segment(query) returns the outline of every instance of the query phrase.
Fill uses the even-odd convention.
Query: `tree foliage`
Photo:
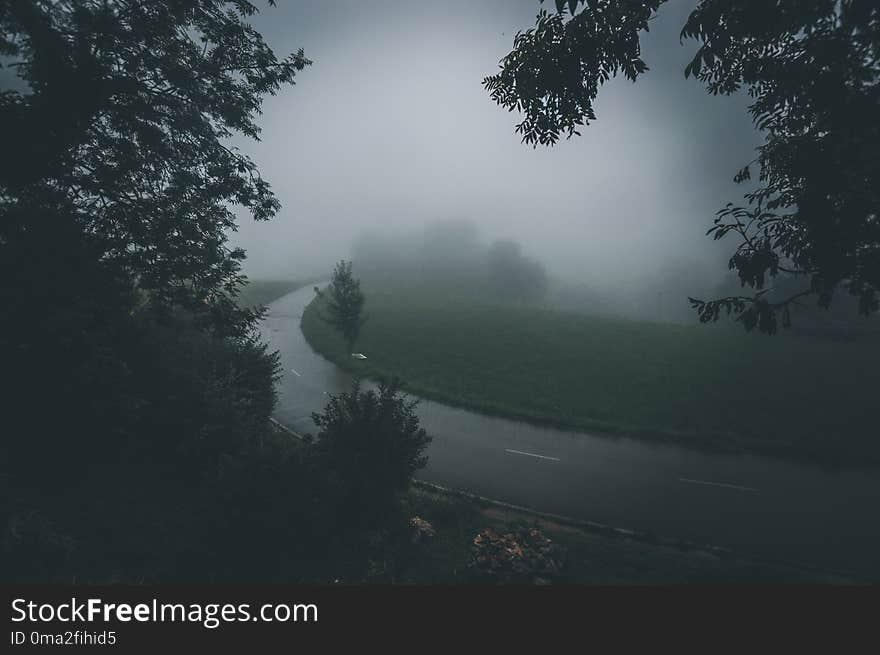
[[[327,312],[320,317],[341,333],[346,342],[349,352],[353,349],[361,328],[367,320],[363,313],[365,298],[360,288],[360,280],[354,277],[351,262],[341,261],[335,267],[330,286],[326,293],[316,289],[317,294],[325,299]]]
[[[550,287],[550,280],[544,265],[524,252],[521,244],[508,238],[486,243],[481,236],[476,222],[460,219],[443,219],[427,224],[423,229],[410,232],[366,233],[353,244],[353,258],[364,281],[386,292],[398,290],[408,293],[415,289],[436,299],[467,299],[481,303],[542,303]]]
[[[539,263],[524,256],[518,243],[507,240],[494,242],[488,249],[488,273],[490,289],[500,301],[531,302],[540,301],[545,296],[548,285],[548,279],[545,269]]]
[[[258,139],[259,128],[255,122],[263,97],[294,81],[295,73],[310,63],[301,51],[279,60],[247,20],[258,8],[246,0],[180,0],[173,2],[138,2],[131,0],[41,0],[5,3],[0,8],[0,53],[21,79],[25,89],[0,92],[0,127],[6,154],[0,160],[0,210],[4,215],[0,236],[30,228],[29,210],[47,204],[62,205],[81,231],[100,241],[103,258],[124,272],[158,304],[187,306],[226,331],[240,330],[253,323],[253,313],[237,308],[231,297],[242,280],[239,270],[244,251],[227,248],[227,231],[236,229],[232,205],[244,206],[258,221],[268,219],[278,210],[278,202],[250,159],[228,145],[228,138],[237,133]],[[8,220],[12,205],[18,205],[17,220]]]
[[[784,325],[790,322],[789,306],[800,298],[813,295],[826,308],[839,286],[858,298],[859,311],[866,315],[877,312],[880,283],[880,90],[880,7],[872,0],[790,0],[764,1],[701,0],[682,28],[681,39],[695,39],[700,46],[683,73],[701,80],[711,94],[729,94],[744,90],[752,99],[750,114],[765,138],[754,161],[743,167],[734,178],[739,183],[752,177],[751,167],[757,167],[757,188],[745,195],[745,207],[730,204],[719,212],[710,233],[716,240],[732,232],[741,240],[728,264],[751,293],[706,301],[691,299],[703,322],[717,320],[721,312],[733,313],[747,328],[775,333],[780,319]],[[634,81],[648,69],[641,56],[639,37],[666,0],[556,0],[555,12],[540,11],[535,27],[518,34],[498,73],[483,80],[495,102],[524,115],[516,130],[529,145],[554,145],[562,134],[570,137],[596,117],[592,105],[602,84],[619,73]],[[779,274],[795,276],[802,284],[799,292],[771,301],[766,292]]]
[[[416,471],[424,467],[427,462],[424,452],[431,440],[420,426],[415,410],[417,400],[409,400],[400,391],[398,380],[390,383],[381,382],[378,389],[362,391],[358,381],[353,384],[351,391],[331,397],[323,413],[313,413],[313,419],[319,430],[316,447],[323,456],[326,467],[336,476],[344,490],[345,505],[353,516],[368,519],[388,510],[395,497],[408,488]]]
[[[220,492],[232,481],[258,475],[274,403],[278,358],[253,335],[256,314],[235,304],[243,252],[227,247],[227,231],[234,228],[233,206],[244,206],[258,221],[271,217],[279,205],[252,162],[228,144],[232,135],[259,136],[256,120],[264,96],[277,91],[308,63],[301,52],[279,60],[248,22],[257,6],[243,0],[177,0],[173,2],[137,2],[129,0],[36,0],[0,4],[0,63],[18,73],[18,86],[0,90],[0,357],[12,388],[3,396],[4,429],[0,443],[0,551],[20,580],[101,581],[206,578],[219,575],[244,551],[221,547],[222,538],[248,527],[241,519],[246,489],[236,490],[236,500],[223,505]],[[218,559],[205,557],[198,543],[217,543]],[[280,497],[279,488],[269,485],[264,495]],[[275,560],[290,562],[278,547]],[[287,495],[302,490],[288,482]]]

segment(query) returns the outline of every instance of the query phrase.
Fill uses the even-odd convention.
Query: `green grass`
[[[409,292],[382,292],[366,288],[368,321],[356,347],[370,358],[362,362],[349,358],[339,337],[319,319],[315,301],[305,311],[301,327],[313,348],[341,366],[369,377],[400,377],[409,391],[445,402],[486,412],[566,427],[655,439],[671,440],[705,448],[767,453],[816,459],[829,463],[880,463],[880,440],[876,436],[875,416],[880,378],[880,344],[875,338],[849,342],[780,335],[745,334],[716,325],[679,326],[600,318],[543,310],[470,304],[445,298],[441,301]]]
[[[240,291],[237,301],[240,307],[252,307],[265,305],[287,294],[324,278],[319,277],[295,281],[289,280],[252,280]]]
[[[834,583],[843,584],[853,581],[832,574],[801,569],[783,564],[756,561],[730,553],[718,552],[704,548],[663,543],[562,524],[515,511],[502,509],[466,498],[414,488],[406,499],[408,513],[427,519],[436,531],[436,538],[401,555],[395,583],[450,584],[474,582],[473,572],[468,567],[473,537],[483,528],[490,527],[503,532],[522,525],[537,527],[566,550],[566,563],[559,582],[579,584],[652,584],[758,582]]]

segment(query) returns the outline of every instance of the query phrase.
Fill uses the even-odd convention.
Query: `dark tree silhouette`
[[[353,276],[351,262],[341,261],[335,267],[330,286],[326,294],[319,289],[315,289],[319,296],[326,300],[327,314],[322,314],[321,318],[336,329],[345,339],[348,351],[351,352],[358,337],[361,328],[367,320],[363,313],[365,298],[360,288],[360,280]]]
[[[763,1],[701,0],[681,31],[682,39],[695,39],[700,46],[683,73],[703,82],[711,94],[729,94],[743,89],[754,99],[749,111],[765,139],[756,159],[737,173],[736,182],[751,178],[751,166],[758,166],[758,188],[745,196],[746,206],[729,205],[719,212],[710,233],[716,240],[733,231],[741,240],[729,263],[750,295],[734,295],[707,301],[690,299],[703,322],[717,320],[722,311],[736,316],[746,328],[775,333],[779,322],[790,324],[789,306],[804,296],[816,296],[821,307],[829,307],[835,290],[841,286],[858,299],[859,312],[868,315],[877,311],[880,282],[880,62],[880,6],[873,0],[791,0]],[[535,27],[517,34],[512,51],[502,60],[500,73],[485,78],[484,85],[498,104],[524,114],[516,129],[528,144],[554,145],[562,134],[570,137],[595,117],[593,103],[603,82],[620,73],[634,81],[649,68],[641,57],[639,37],[666,0],[555,0],[555,11],[540,10]],[[798,291],[780,299],[768,299],[769,280],[780,274],[794,276],[801,283]]]
[[[128,0],[39,1],[3,3],[0,7],[0,53],[17,71],[25,89],[0,92],[0,140],[5,146],[0,162],[0,211],[8,218],[10,205],[19,205],[15,218],[3,221],[0,234],[28,228],[28,207],[62,203],[83,232],[102,243],[103,259],[123,271],[157,303],[185,305],[227,331],[240,331],[253,323],[253,312],[237,308],[232,297],[243,279],[239,272],[244,251],[227,248],[227,231],[236,227],[231,204],[246,207],[257,221],[271,218],[280,206],[251,160],[224,143],[234,132],[257,138],[260,130],[254,121],[265,94],[273,94],[309,62],[301,51],[280,61],[247,20],[258,8],[245,0],[181,0],[174,2],[136,2]]]
[[[313,413],[313,419],[319,430],[316,447],[328,470],[335,474],[343,488],[344,506],[355,518],[367,520],[388,510],[396,495],[407,490],[416,471],[424,467],[427,462],[424,452],[431,440],[419,423],[415,410],[418,401],[408,399],[400,391],[397,380],[390,383],[380,383],[378,391],[370,390],[362,391],[359,382],[355,382],[350,391],[332,397],[322,413]]]
[[[519,243],[504,240],[495,242],[489,247],[487,255],[488,265],[488,279],[490,290],[498,300],[519,302],[540,301],[546,294],[548,283],[546,271],[539,263],[523,256]]]
[[[251,162],[225,144],[235,132],[256,138],[261,98],[288,83],[308,62],[300,52],[280,61],[247,21],[257,8],[246,1],[32,0],[0,3],[0,64],[18,72],[16,88],[0,89],[0,355],[5,377],[16,382],[4,395],[0,465],[0,525],[16,527],[4,533],[4,559],[22,580],[146,580],[226,570],[230,558],[221,556],[206,570],[185,555],[209,539],[211,520],[230,525],[223,534],[241,533],[247,523],[231,515],[218,490],[229,488],[224,476],[233,468],[258,478],[256,467],[273,443],[268,420],[274,405],[278,358],[253,335],[254,312],[239,309],[235,302],[242,252],[228,248],[226,232],[234,227],[233,205],[245,206],[259,221],[271,217],[279,205]],[[271,561],[263,547],[250,558],[236,549],[237,561]],[[247,496],[233,489],[243,507]],[[280,491],[270,484],[265,495]]]

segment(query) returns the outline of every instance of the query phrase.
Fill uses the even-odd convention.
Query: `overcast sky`
[[[679,43],[678,34],[695,0],[670,0],[643,39],[643,57],[651,68],[635,85],[621,77],[604,85],[596,102],[598,120],[581,131],[584,136],[536,150],[521,143],[514,131],[518,116],[494,105],[480,83],[511,48],[516,30],[530,28],[541,5],[537,0],[283,0],[277,8],[266,7],[252,21],[281,56],[302,47],[314,64],[297,75],[297,83],[265,101],[261,143],[237,139],[237,145],[254,158],[284,207],[271,223],[255,223],[242,213],[233,243],[248,249],[247,272],[253,277],[296,277],[329,271],[334,261],[349,255],[352,243],[364,230],[409,227],[448,217],[476,220],[486,240],[513,238],[557,275],[601,286],[610,280],[637,284],[670,269],[685,270],[697,280],[723,276],[734,242],[713,243],[705,234],[716,210],[727,202],[740,200],[744,190],[731,182],[736,170],[753,158],[758,139],[746,110],[747,97],[711,97],[697,81],[684,79],[683,70],[696,48],[694,42]]]
[[[403,1],[306,0],[267,9],[253,21],[277,50],[286,53],[302,46],[314,64],[298,75],[296,84],[265,103],[262,142],[240,144],[255,159],[284,206],[272,224],[243,220],[234,241],[248,249],[250,276],[294,276],[328,269],[333,261],[349,254],[352,241],[364,228],[411,225],[443,218],[469,218],[478,222],[486,239],[514,238],[559,275],[581,278],[637,279],[665,267],[687,267],[699,275],[724,272],[731,242],[720,249],[704,236],[716,209],[743,195],[730,178],[753,157],[758,140],[746,111],[747,98],[711,97],[697,81],[684,79],[682,70],[696,48],[692,41],[680,46],[678,35],[692,1],[674,0],[664,7],[643,40],[644,57],[651,69],[635,85],[621,77],[603,86],[597,104],[598,119],[577,137],[548,149],[525,146],[514,132],[517,117],[492,103],[480,82],[511,48],[515,31],[532,26],[540,6],[537,0]]]

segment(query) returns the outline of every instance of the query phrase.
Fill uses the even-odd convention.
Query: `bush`
[[[130,364],[137,380],[139,397],[142,403],[137,422],[139,457],[155,459],[154,464],[174,476],[213,475],[222,456],[236,453],[246,444],[260,438],[277,400],[274,385],[278,372],[278,357],[254,336],[222,337],[202,331],[187,314],[179,313],[171,316],[145,316],[139,334],[140,342]]]
[[[319,430],[316,448],[323,464],[340,486],[344,512],[349,519],[369,523],[377,521],[387,516],[398,494],[408,489],[414,473],[428,462],[424,452],[430,441],[414,410],[418,401],[410,401],[399,390],[399,383],[395,380],[390,383],[380,383],[378,390],[362,391],[359,382],[355,382],[350,392],[332,396],[323,413],[312,415]]]
[[[410,404],[391,386],[334,397],[319,421],[321,439],[305,445],[273,430],[268,420],[274,407],[278,359],[255,336],[212,332],[192,311],[151,302],[151,295],[134,290],[124,274],[101,259],[99,249],[65,216],[48,213],[25,230],[9,229],[0,241],[0,272],[8,282],[0,290],[0,304],[6,312],[0,326],[0,353],[10,385],[4,400],[5,429],[0,440],[0,582],[110,583],[177,582],[323,582],[364,580],[371,561],[385,561],[389,530],[397,519],[395,498],[425,461],[423,451],[428,441]]]
[[[221,337],[204,330],[184,311],[157,313],[148,304],[137,306],[131,289],[115,281],[110,270],[93,258],[86,242],[69,239],[64,257],[40,256],[39,243],[4,244],[15,257],[3,260],[3,269],[22,281],[39,276],[38,294],[25,284],[5,286],[1,298],[16,318],[0,326],[0,349],[12,386],[5,398],[7,427],[0,441],[0,550],[3,581],[46,582],[129,582],[179,578],[178,562],[185,561],[188,553],[203,553],[202,539],[214,517],[224,511],[217,489],[225,467],[236,461],[253,463],[253,452],[264,438],[275,400],[274,383],[278,358],[252,336]],[[246,571],[259,557],[234,565]]]
[[[18,483],[44,491],[67,488],[74,480],[90,476],[91,462],[119,444],[128,430],[130,416],[138,404],[125,355],[133,338],[135,294],[119,270],[102,261],[97,243],[78,229],[71,215],[48,211],[30,213],[3,211],[0,241],[0,355],[7,383],[3,397],[4,430],[0,443],[0,469]]]

